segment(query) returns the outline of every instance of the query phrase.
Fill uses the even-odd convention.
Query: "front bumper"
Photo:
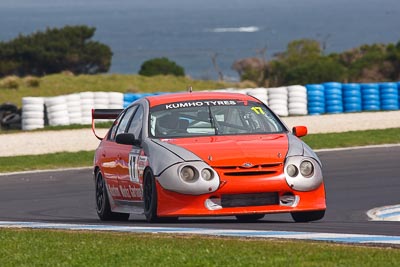
[[[271,213],[280,213],[306,211],[321,210],[326,210],[325,190],[323,182],[319,187],[314,190],[306,192],[295,191],[288,186],[283,177],[277,177],[274,179],[268,178],[268,182],[264,182],[260,181],[246,184],[230,183],[222,184],[218,190],[212,193],[197,195],[189,195],[173,192],[162,188],[160,184],[156,182],[157,189],[158,203],[157,215],[162,217],[167,216],[183,217],[184,216],[223,216],[238,215],[260,213],[264,214]],[[289,205],[284,201],[289,196],[295,199],[294,205]],[[210,201],[215,204],[210,206]]]

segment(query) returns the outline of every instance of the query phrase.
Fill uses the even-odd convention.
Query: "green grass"
[[[186,77],[164,76],[158,76],[148,77],[137,75],[109,74],[99,75],[81,75],[77,76],[62,74],[56,74],[45,76],[40,78],[40,83],[38,87],[29,87],[23,78],[17,78],[19,87],[17,89],[3,88],[0,87],[0,104],[7,102],[11,102],[21,107],[21,98],[27,96],[55,96],[79,92],[90,91],[98,91],[133,92],[171,92],[187,90],[188,86],[192,86],[194,90],[214,89],[221,88],[232,87],[233,85],[229,83],[213,81],[193,80]]]
[[[67,152],[27,156],[0,157],[0,172],[6,172],[30,170],[36,170],[51,169],[63,167],[78,167],[91,166],[93,162],[94,151],[82,151],[78,152]],[[347,147],[384,144],[400,144],[400,128],[393,128],[395,129],[373,130],[352,132],[340,133],[318,134],[311,134],[302,138],[304,141],[314,149]]]
[[[18,156],[6,157],[0,157],[0,172],[12,172],[16,171],[39,170],[60,168],[77,167],[84,167],[91,166],[93,163],[94,151],[80,151],[78,152],[66,152],[54,153],[39,155]]]
[[[392,128],[390,129],[376,130],[354,131],[339,133],[310,134],[302,138],[303,141],[310,145],[313,149],[330,148],[339,148],[343,147],[364,146],[368,145],[391,144],[395,144],[400,143],[400,128]]]
[[[68,232],[62,231],[20,230],[0,229],[0,263],[2,267],[11,266],[329,266],[397,266],[400,261],[400,250],[387,248],[367,247],[308,242],[299,242],[267,240],[222,238],[214,238],[194,236],[179,236],[121,233]]]

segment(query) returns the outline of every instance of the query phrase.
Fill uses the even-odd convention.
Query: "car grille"
[[[213,167],[218,173],[222,173],[225,176],[260,176],[273,175],[282,172],[283,164],[279,162],[279,163],[262,164],[253,166],[252,167],[234,166],[221,166]]]
[[[239,194],[226,194],[221,196],[221,205],[223,208],[230,207],[235,207],[256,206],[275,205],[279,204],[279,197],[278,192],[269,192],[265,193],[261,193]]]

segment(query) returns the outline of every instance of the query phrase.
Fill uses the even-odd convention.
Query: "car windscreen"
[[[225,100],[197,100],[195,101],[187,101],[164,104],[152,107],[149,116],[149,132],[151,137],[162,138],[221,135],[267,134],[285,132],[286,128],[280,121],[266,106],[259,102],[253,101]]]

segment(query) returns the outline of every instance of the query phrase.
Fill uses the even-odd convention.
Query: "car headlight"
[[[180,172],[180,177],[186,182],[194,182],[196,181],[198,177],[194,168],[190,166],[186,166],[182,168]]]
[[[202,178],[207,181],[209,181],[213,179],[214,177],[214,176],[213,172],[209,169],[202,169],[201,174]]]
[[[290,177],[294,177],[298,175],[298,169],[295,165],[291,164],[289,166],[288,164],[286,171],[287,169],[287,173]]]
[[[299,191],[310,191],[315,189],[319,187],[323,182],[323,178],[321,166],[316,159],[310,157],[298,156],[292,156],[286,158],[284,170],[285,177],[286,181],[290,188]]]
[[[307,160],[305,160],[301,162],[300,167],[300,172],[304,177],[308,177],[312,176],[314,172],[314,168],[313,164],[309,161]]]

